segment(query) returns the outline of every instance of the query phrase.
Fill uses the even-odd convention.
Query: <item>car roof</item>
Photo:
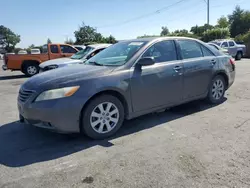
[[[118,41],[121,42],[137,42],[135,41],[142,42],[148,42],[160,40],[172,40],[185,39],[194,40],[198,41],[198,40],[194,38],[184,37],[171,36],[169,37],[152,37],[140,38],[136,39],[122,40]]]
[[[113,44],[108,44],[103,43],[99,44],[93,44],[87,46],[97,49],[98,48],[106,48],[112,45]]]
[[[218,39],[211,41],[212,42],[224,42],[233,41],[233,39]]]

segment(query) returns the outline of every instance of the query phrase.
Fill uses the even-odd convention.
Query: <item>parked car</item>
[[[218,40],[212,41],[209,43],[213,43],[221,47],[222,48],[227,49],[230,56],[234,57],[236,61],[237,60],[241,60],[242,56],[243,58],[246,52],[246,46],[241,44],[238,44],[234,41],[230,39],[221,39],[223,40]]]
[[[223,53],[227,55],[229,55],[228,50],[220,47],[220,46],[217,45],[213,43],[208,43],[208,45],[209,45],[217,50],[218,50]]]
[[[45,62],[41,64],[40,65],[40,72],[44,72],[50,70],[67,66],[80,63],[83,63],[88,59],[99,53],[101,51],[110,46],[112,44],[96,44],[92,45],[88,45],[85,49],[80,51],[73,55],[69,58],[63,58],[51,60]]]
[[[18,54],[27,54],[27,51],[25,50],[22,50],[18,51]]]
[[[84,45],[73,45],[74,47],[80,51],[85,49],[87,47]]]
[[[31,54],[40,54],[41,53],[40,49],[34,48],[35,49],[31,49]]]
[[[21,70],[24,74],[28,76],[32,76],[38,73],[39,71],[39,64],[40,64],[50,59],[54,59],[63,57],[67,57],[71,56],[77,52],[79,51],[75,48],[69,45],[65,44],[47,44],[43,46],[43,50],[41,54],[31,54],[17,55],[13,54],[13,55],[9,54],[5,56],[4,60],[4,64],[2,67],[3,70]]]
[[[208,46],[207,44],[195,39],[180,37],[170,37],[162,38],[146,38],[119,42],[102,51],[83,64],[57,69],[37,75],[29,79],[21,86],[18,98],[18,108],[21,122],[25,122],[40,127],[56,131],[69,133],[76,132],[82,132],[94,139],[102,139],[111,136],[121,127],[124,119],[130,119],[145,114],[161,110],[184,103],[195,100],[206,98],[210,103],[217,104],[222,102],[225,91],[233,84],[235,76],[235,67],[234,60],[218,51]]]

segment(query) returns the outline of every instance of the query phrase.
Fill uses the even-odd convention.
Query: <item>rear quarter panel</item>
[[[228,79],[228,87],[229,87],[233,84],[235,77],[235,66],[234,69],[230,62],[230,58],[232,57],[228,56],[219,56],[218,59],[219,65],[218,63],[218,68],[216,72],[216,74],[219,73],[225,73],[227,75]]]

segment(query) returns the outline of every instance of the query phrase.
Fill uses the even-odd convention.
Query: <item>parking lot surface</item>
[[[48,187],[104,187],[165,187],[202,187],[206,188],[215,187],[250,187],[250,59],[244,59],[236,62],[236,79],[234,84],[226,93],[224,102],[217,106],[212,106],[200,101],[194,102],[176,107],[165,112],[147,115],[133,120],[127,121],[114,137],[100,141],[93,141],[81,135],[61,135],[27,125],[18,123],[18,113],[16,105],[16,100],[19,87],[27,78],[19,72],[0,71],[0,187],[21,187],[25,188]]]

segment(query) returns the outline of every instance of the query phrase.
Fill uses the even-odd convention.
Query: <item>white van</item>
[[[40,52],[41,54],[40,49],[31,49],[31,54],[40,54]]]

